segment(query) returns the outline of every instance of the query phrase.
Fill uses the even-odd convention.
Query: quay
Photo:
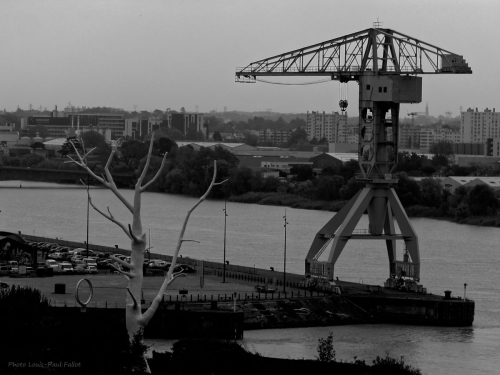
[[[164,302],[145,332],[146,337],[178,338],[182,336],[202,335],[224,338],[242,338],[244,330],[372,323],[387,323],[448,326],[471,326],[474,319],[474,301],[451,296],[449,292],[442,295],[424,294],[395,290],[372,285],[336,280],[336,286],[307,286],[303,275],[287,273],[285,288],[283,284],[283,274],[275,271],[235,265],[226,265],[226,283],[222,282],[222,263],[204,261],[202,278],[199,260],[184,257],[178,259],[178,263],[191,265],[199,271],[177,279],[164,297]],[[38,288],[55,309],[79,314],[80,308],[75,299],[76,283],[86,277],[92,283],[93,297],[86,310],[92,315],[106,313],[115,315],[119,319],[124,319],[127,280],[123,276],[100,270],[98,275],[69,275],[48,277],[5,279],[9,284]],[[145,310],[157,294],[163,280],[163,275],[144,277],[142,305]],[[57,242],[63,246],[84,247],[81,243],[23,235],[27,241]],[[91,250],[129,255],[129,250],[88,244]],[[275,280],[274,292],[263,293],[256,290],[256,285],[263,286]],[[171,260],[171,256],[151,253],[151,259]],[[90,292],[85,285],[78,291],[84,301]],[[56,284],[65,284],[64,293],[56,293]]]

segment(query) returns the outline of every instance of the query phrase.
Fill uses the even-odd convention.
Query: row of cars
[[[112,271],[116,268],[124,268],[111,258],[109,253],[101,253],[81,248],[72,248],[48,242],[28,242],[29,245],[37,249],[48,252],[47,258],[44,263],[37,263],[37,271],[42,268],[46,270],[51,269],[50,273],[59,274],[97,274],[99,269],[111,270]],[[162,260],[154,259],[144,259],[144,268],[159,271],[169,271],[171,264]],[[179,264],[174,268],[174,272],[189,273],[197,272],[193,268],[187,265]],[[129,263],[131,262],[131,257],[120,254],[113,254],[113,256]],[[16,273],[17,267],[8,267],[13,270],[8,273]],[[28,267],[27,274],[33,271],[32,267]]]
[[[162,260],[158,260],[154,259],[155,260],[144,260],[145,263],[147,268],[156,269],[160,269],[168,272],[171,266],[171,263]],[[174,268],[173,272],[176,273],[193,273],[197,271],[192,267],[188,265],[182,264],[177,264]]]

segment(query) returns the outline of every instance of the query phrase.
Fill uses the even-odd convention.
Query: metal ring
[[[87,304],[91,301],[93,294],[93,288],[91,282],[87,279],[80,279],[77,284],[76,286],[75,295],[76,300],[82,307],[86,307]],[[90,288],[90,295],[88,299],[85,303],[83,303],[80,301],[78,293],[79,287],[82,282],[82,281],[86,281],[88,284]]]

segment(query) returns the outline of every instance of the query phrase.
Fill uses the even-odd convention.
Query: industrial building
[[[455,192],[453,191],[460,186],[471,187],[478,185],[486,185],[493,189],[496,195],[500,195],[500,177],[493,177],[471,176],[448,176],[441,179],[441,183],[443,187],[451,192]]]

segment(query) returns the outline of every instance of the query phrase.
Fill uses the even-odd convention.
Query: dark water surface
[[[421,281],[429,292],[442,295],[444,290],[451,290],[453,294],[463,296],[463,285],[467,283],[467,297],[476,301],[476,315],[473,328],[422,327],[383,325],[368,325],[251,331],[244,332],[246,344],[263,355],[286,358],[315,358],[318,339],[333,331],[337,358],[350,361],[354,356],[371,361],[378,355],[404,356],[407,362],[416,365],[429,374],[500,374],[500,229],[462,225],[429,219],[413,219],[412,223],[419,237],[421,260]],[[0,182],[0,221],[2,230],[80,241],[86,240],[87,199],[85,189],[71,185],[62,185],[34,182],[14,181]],[[273,267],[278,271],[283,271],[284,244],[283,207],[228,203],[226,258],[230,263],[263,268]],[[172,254],[187,211],[197,200],[193,198],[155,193],[144,193],[142,206],[143,224],[146,234],[150,228],[153,252]],[[185,237],[198,240],[200,244],[188,242],[183,245],[182,253],[194,258],[221,261],[223,256],[224,201],[205,201],[192,214]],[[349,241],[336,265],[335,274],[341,279],[381,285],[388,275],[388,264],[384,241],[365,241]],[[335,213],[287,208],[287,272],[303,273],[304,258],[316,233]],[[121,229],[90,209],[89,243],[129,248],[129,241]],[[126,223],[131,223],[131,215],[111,192],[105,189],[91,188],[91,195],[94,203],[104,211],[108,205],[115,217]],[[151,341],[154,350],[169,347],[170,342]],[[368,227],[367,218],[363,217],[358,225],[359,229]],[[398,258],[402,258],[402,242],[398,242]],[[123,194],[131,200],[133,191],[123,190]]]

